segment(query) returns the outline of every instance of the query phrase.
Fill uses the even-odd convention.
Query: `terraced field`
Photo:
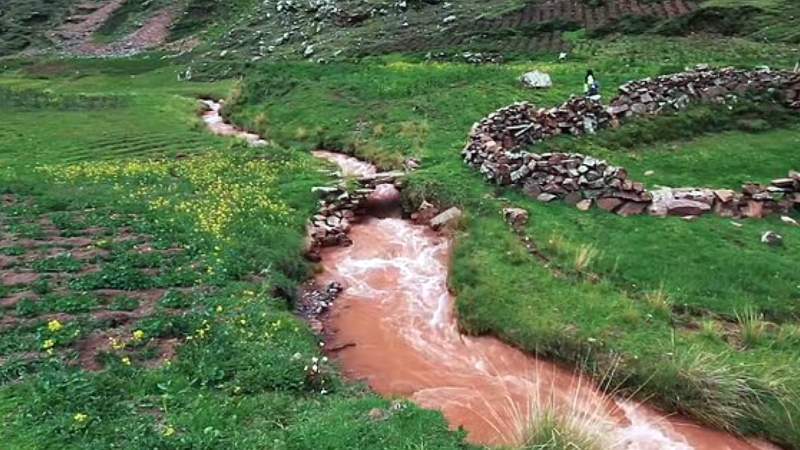
[[[201,152],[224,145],[222,141],[186,124],[188,118],[171,116],[160,111],[143,109],[147,103],[103,110],[88,110],[77,114],[73,111],[46,111],[15,108],[9,111],[7,117],[0,125],[0,161],[6,164],[35,164],[40,161],[51,160],[73,162],[127,158],[156,158]],[[47,123],[60,122],[63,127],[38,128],[35,124]],[[170,130],[172,124],[175,128]]]
[[[649,2],[634,0],[608,0],[597,6],[593,6],[582,0],[548,0],[543,2],[530,3],[522,9],[494,19],[477,21],[477,28],[485,30],[510,29],[542,24],[554,21],[572,22],[590,30],[602,26],[626,16],[645,16],[666,19],[682,16],[696,10],[699,4],[692,0],[668,0]]]
[[[410,51],[417,52],[462,47],[466,49],[484,49],[515,53],[552,53],[567,50],[570,46],[562,37],[563,31],[582,28],[590,31],[598,29],[628,17],[645,18],[652,20],[665,20],[683,16],[697,10],[699,3],[693,0],[640,1],[636,0],[608,0],[595,7],[582,0],[548,0],[543,2],[530,2],[524,7],[491,19],[480,19],[453,27],[452,29],[430,34],[420,34],[409,30],[408,36],[389,43],[379,44],[368,48],[364,53],[394,52]]]

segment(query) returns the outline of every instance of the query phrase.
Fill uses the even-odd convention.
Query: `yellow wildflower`
[[[48,339],[46,340],[45,340],[42,347],[44,350],[48,350],[53,348],[55,345],[55,341],[52,339]]]
[[[88,421],[89,417],[89,416],[83,413],[77,413],[73,416],[73,420],[77,423],[82,424]]]
[[[134,341],[141,341],[144,339],[145,335],[145,333],[141,330],[135,330],[132,335]]]
[[[53,333],[55,333],[63,329],[63,325],[60,321],[56,320],[49,321],[47,326],[49,331]]]
[[[121,358],[121,361],[124,365],[129,366],[131,365],[131,361],[129,357],[125,356],[126,357]]]
[[[110,344],[112,349],[115,350],[121,350],[125,348],[126,346],[125,342],[119,340],[115,338],[109,338]]]
[[[168,426],[164,429],[163,434],[163,436],[168,437],[169,437],[175,434],[175,430],[172,426]]]

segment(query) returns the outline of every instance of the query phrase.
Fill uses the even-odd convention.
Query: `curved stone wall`
[[[712,211],[729,217],[757,217],[776,212],[786,212],[794,206],[800,206],[800,174],[792,171],[787,178],[774,180],[770,186],[747,184],[741,192],[690,188],[647,191],[642,183],[630,180],[625,170],[589,156],[575,153],[532,153],[522,149],[546,139],[564,134],[578,136],[603,128],[620,126],[621,121],[640,115],[653,115],[685,108],[691,103],[708,102],[724,103],[743,95],[759,96],[784,102],[787,107],[800,110],[800,73],[764,69],[747,71],[729,68],[716,70],[700,67],[691,71],[630,82],[620,87],[618,95],[606,106],[595,100],[575,96],[556,108],[543,109],[526,102],[516,103],[492,113],[472,127],[467,145],[462,152],[465,162],[479,170],[488,179],[500,185],[518,185],[529,195],[541,201],[564,200],[585,210],[595,206],[624,215],[647,213],[655,215],[698,215]]]

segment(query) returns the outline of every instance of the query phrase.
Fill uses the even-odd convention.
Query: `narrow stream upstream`
[[[326,319],[326,328],[330,334],[328,345],[348,378],[366,381],[372,389],[383,395],[407,397],[423,407],[441,410],[453,428],[464,427],[471,442],[490,446],[519,444],[523,439],[526,425],[543,410],[552,409],[573,419],[574,425],[604,439],[601,448],[639,450],[764,450],[777,448],[767,443],[739,439],[732,435],[712,430],[679,418],[666,416],[644,405],[607,396],[594,383],[556,365],[533,357],[491,337],[471,337],[460,334],[453,311],[454,299],[447,287],[448,269],[452,243],[451,238],[401,218],[399,213],[366,218],[351,228],[352,246],[325,249],[322,253],[323,271],[316,277],[319,283],[340,282],[345,288]],[[328,152],[315,152],[315,156],[336,163],[344,175],[368,175],[375,172],[374,166],[344,155]],[[376,202],[398,202],[399,194],[389,186],[377,189]]]

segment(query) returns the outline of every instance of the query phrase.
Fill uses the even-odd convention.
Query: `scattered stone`
[[[800,223],[794,219],[788,216],[781,216],[781,219],[784,223],[795,226],[800,226]]]
[[[602,209],[611,212],[613,212],[625,202],[619,198],[609,197],[603,197],[598,199],[597,200],[597,205]]]
[[[417,211],[411,215],[411,219],[414,223],[419,224],[429,224],[431,220],[439,214],[439,208],[432,204],[424,200]]]
[[[533,71],[523,74],[520,80],[526,87],[540,89],[548,88],[552,87],[552,81],[550,75],[546,73],[536,70],[538,71]]]
[[[711,210],[711,206],[707,203],[700,201],[678,198],[673,198],[666,202],[667,213],[668,215],[679,216],[695,216],[703,214]]]
[[[544,192],[546,193],[542,193],[537,196],[537,200],[541,202],[547,203],[558,198],[556,195],[550,193]]]
[[[716,197],[720,202],[724,203],[728,203],[734,200],[737,194],[732,190],[723,189],[721,190],[715,190],[714,193]]]
[[[462,211],[456,207],[452,207],[433,218],[430,222],[430,227],[434,230],[440,230],[446,228],[454,228],[463,215]]]
[[[576,204],[576,208],[581,211],[585,212],[590,210],[594,201],[591,199],[585,199],[580,201]]]
[[[513,226],[513,227],[518,228],[525,226],[528,222],[529,218],[529,214],[526,210],[519,208],[504,208],[503,211],[503,216],[506,222]]]
[[[622,216],[627,217],[635,215],[640,215],[647,211],[649,203],[639,202],[626,202],[620,207],[616,210],[617,214]]]
[[[767,231],[762,234],[761,238],[761,242],[767,244],[771,246],[781,246],[783,243],[783,236],[780,235],[772,231]]]
[[[322,323],[318,320],[320,316],[327,312],[344,289],[342,285],[336,282],[332,282],[322,288],[314,284],[312,284],[302,289],[296,306],[298,314],[310,321],[315,321],[312,327],[320,329],[315,332],[322,333]]]
[[[368,415],[369,419],[375,422],[384,421],[388,419],[390,415],[387,411],[380,408],[374,408],[369,411]]]

